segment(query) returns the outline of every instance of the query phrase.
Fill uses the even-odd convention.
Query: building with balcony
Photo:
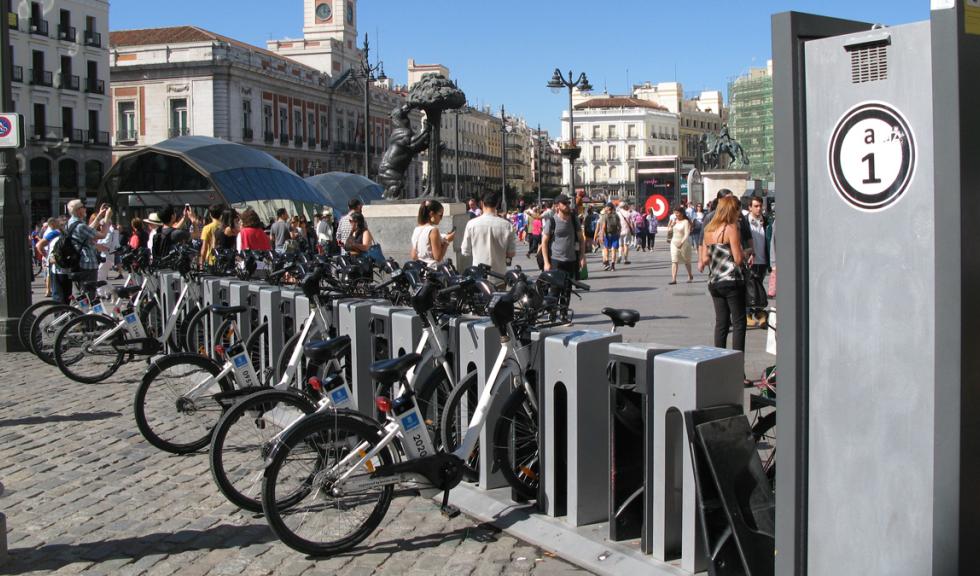
[[[531,174],[532,188],[536,196],[540,189],[541,197],[548,198],[553,197],[560,193],[562,188],[562,159],[557,141],[551,139],[547,130],[534,130],[531,135]]]
[[[773,161],[774,147],[773,112],[772,61],[769,60],[766,67],[751,68],[747,74],[738,77],[728,84],[730,111],[729,125],[731,136],[739,141],[750,160],[749,169],[753,178],[768,181],[774,181]]]
[[[582,148],[581,156],[575,163],[577,186],[589,196],[603,197],[636,198],[636,165],[638,158],[654,156],[677,156],[679,149],[679,114],[668,110],[665,106],[643,99],[603,94],[574,105],[574,140]],[[568,140],[568,111],[563,113],[563,140]],[[562,172],[562,182],[567,186],[570,174],[565,163]]]
[[[405,102],[405,94],[380,81],[370,86],[370,118],[368,135],[364,129],[364,81],[350,65],[357,61],[346,51],[340,71],[333,74],[295,59],[298,47],[287,48],[291,55],[260,48],[192,25],[157,29],[112,31],[112,90],[114,153],[117,157],[165,139],[185,135],[210,136],[255,147],[265,151],[302,176],[331,172],[364,173],[364,137],[369,137],[370,171],[375,175],[391,131],[390,111]],[[314,21],[313,0],[306,0],[308,20],[303,32],[321,34],[329,25]],[[410,168],[406,189],[411,196],[418,189],[420,165]],[[334,69],[333,62],[322,55],[302,59]],[[353,36],[348,25],[331,32],[348,39]]]
[[[107,36],[109,2],[105,0],[49,0],[43,1],[13,0],[9,17],[12,90],[14,111],[24,116],[27,146],[17,154],[21,185],[33,222],[63,212],[66,202],[75,198],[89,198],[93,203],[97,188],[111,161],[109,130],[110,103],[106,91],[109,75],[109,50],[104,40]]]

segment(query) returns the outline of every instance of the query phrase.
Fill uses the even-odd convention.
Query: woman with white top
[[[413,232],[412,238],[411,259],[423,261],[429,266],[441,263],[445,258],[449,245],[454,241],[455,231],[443,236],[440,232],[439,225],[443,217],[444,209],[441,203],[435,200],[426,200],[421,204],[418,214],[418,224]]]

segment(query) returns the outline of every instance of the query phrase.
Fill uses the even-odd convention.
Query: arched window
[[[51,188],[51,163],[47,158],[41,157],[35,157],[30,160],[29,168],[30,174],[30,182],[32,188]]]
[[[79,184],[78,162],[70,158],[65,158],[60,161],[58,165],[59,181],[59,186],[62,191],[70,191],[74,192],[78,190]]]
[[[85,186],[88,191],[97,191],[103,177],[103,163],[97,160],[90,160],[85,163]]]

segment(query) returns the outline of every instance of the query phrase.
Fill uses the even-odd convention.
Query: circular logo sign
[[[654,212],[654,215],[657,220],[662,220],[669,214],[669,202],[663,195],[655,194],[648,197],[645,204],[645,211],[648,212],[652,208]]]
[[[8,118],[4,117],[0,117],[0,138],[4,138],[8,136],[12,130],[12,123]]]
[[[883,209],[893,204],[903,195],[913,177],[916,161],[916,147],[913,135],[908,123],[898,111],[885,104],[877,102],[869,102],[858,105],[847,112],[838,123],[830,140],[829,157],[829,168],[836,190],[846,202],[859,209],[872,211]]]

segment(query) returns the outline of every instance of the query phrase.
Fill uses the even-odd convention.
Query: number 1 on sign
[[[880,179],[876,178],[875,173],[875,162],[874,153],[869,153],[861,159],[862,162],[866,162],[868,165],[868,178],[861,181],[865,184],[874,184],[881,183]]]

